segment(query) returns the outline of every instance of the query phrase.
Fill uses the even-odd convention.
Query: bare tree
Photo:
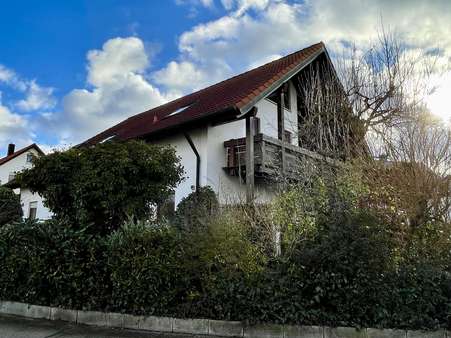
[[[347,99],[345,91],[333,70],[327,62],[321,60],[311,65],[298,76],[295,80],[298,93],[298,112],[299,116],[298,120],[299,140],[300,145],[308,149],[329,157],[336,158],[344,158],[348,157],[352,147],[351,143],[353,139],[352,134],[358,129],[352,126],[357,122],[352,113],[350,104]]]
[[[380,126],[392,127],[405,120],[409,115],[411,110],[422,103],[430,88],[428,80],[431,74],[436,68],[436,58],[429,55],[424,51],[414,50],[408,50],[400,37],[393,33],[387,32],[383,27],[377,40],[373,41],[366,50],[359,50],[354,46],[349,54],[336,59],[339,76],[345,90],[347,98],[354,114],[361,122],[366,133],[370,129],[378,130]]]
[[[410,118],[411,112],[421,105],[430,88],[428,80],[436,65],[436,59],[425,52],[408,50],[399,37],[382,29],[378,39],[370,43],[365,50],[359,49],[354,46],[341,55],[334,58],[335,69],[325,60],[314,63],[295,79],[300,100],[299,113],[299,131],[302,146],[335,157],[349,157],[349,155],[365,153],[369,150],[366,143],[368,135],[372,133],[380,134]]]
[[[409,219],[410,223],[418,225],[433,220],[438,220],[446,222],[450,222],[451,192],[451,127],[426,112],[420,112],[410,120],[399,124],[396,129],[384,135],[382,147],[385,151],[386,157],[384,163],[390,176],[390,185],[396,187],[396,192],[400,201],[400,209],[404,210]]]

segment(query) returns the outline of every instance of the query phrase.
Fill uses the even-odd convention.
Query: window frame
[[[26,161],[27,165],[28,163],[32,163],[33,155],[32,153],[27,153],[26,156]]]
[[[37,218],[38,202],[36,201],[31,201],[29,202],[28,215],[28,219],[31,220],[36,220]]]

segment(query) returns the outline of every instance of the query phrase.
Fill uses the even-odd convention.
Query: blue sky
[[[444,65],[451,60],[451,2],[447,0],[423,1],[318,0],[314,1],[262,0],[49,0],[34,1],[17,0],[4,2],[0,16],[0,108],[0,154],[5,151],[7,143],[12,142],[22,146],[35,141],[45,148],[75,144],[132,115],[245,70],[322,40],[332,52],[344,49],[351,42],[363,47],[374,36],[382,18],[385,24],[399,33],[413,49],[438,48]],[[430,103],[439,114],[446,116],[442,102],[446,96],[440,92]],[[447,90],[451,90],[451,77],[435,79]]]
[[[159,45],[161,50],[153,64],[155,68],[163,66],[165,61],[177,54],[177,36],[197,22],[212,20],[219,15],[221,11],[199,10],[195,18],[191,18],[187,6],[177,5],[175,1],[167,0],[154,1],[144,0],[47,0],[36,2],[25,0],[9,1],[0,14],[0,30],[9,34],[0,34],[1,54],[1,63],[31,78],[38,78],[40,83],[58,88],[60,92],[68,91],[72,88],[83,86],[85,81],[85,58],[87,51],[101,47],[104,42],[113,37],[141,36],[147,43]]]

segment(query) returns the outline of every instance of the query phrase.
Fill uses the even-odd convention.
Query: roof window
[[[107,137],[106,138],[99,142],[100,143],[104,143],[111,140],[116,137],[116,135],[112,135]]]
[[[184,106],[165,116],[165,118],[179,114],[190,107],[191,107],[192,104],[191,104]]]

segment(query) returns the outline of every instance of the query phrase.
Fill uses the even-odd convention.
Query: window
[[[278,89],[267,97],[268,99],[269,100],[277,104],[279,104],[278,103],[280,99],[280,90]],[[291,110],[291,103],[290,94],[290,90],[287,90],[285,95],[284,106],[287,110]]]
[[[29,203],[29,219],[31,220],[35,220],[37,215],[37,202],[35,201]]]
[[[26,159],[26,163],[31,163],[33,158],[33,154],[29,153],[28,152]]]
[[[179,114],[190,107],[191,107],[192,104],[191,104],[184,106],[178,109],[177,109],[174,111],[165,116],[164,118],[169,118],[167,117],[173,116]]]
[[[100,143],[104,143],[114,139],[116,136],[117,135],[112,135],[107,137],[101,141],[100,142]]]

